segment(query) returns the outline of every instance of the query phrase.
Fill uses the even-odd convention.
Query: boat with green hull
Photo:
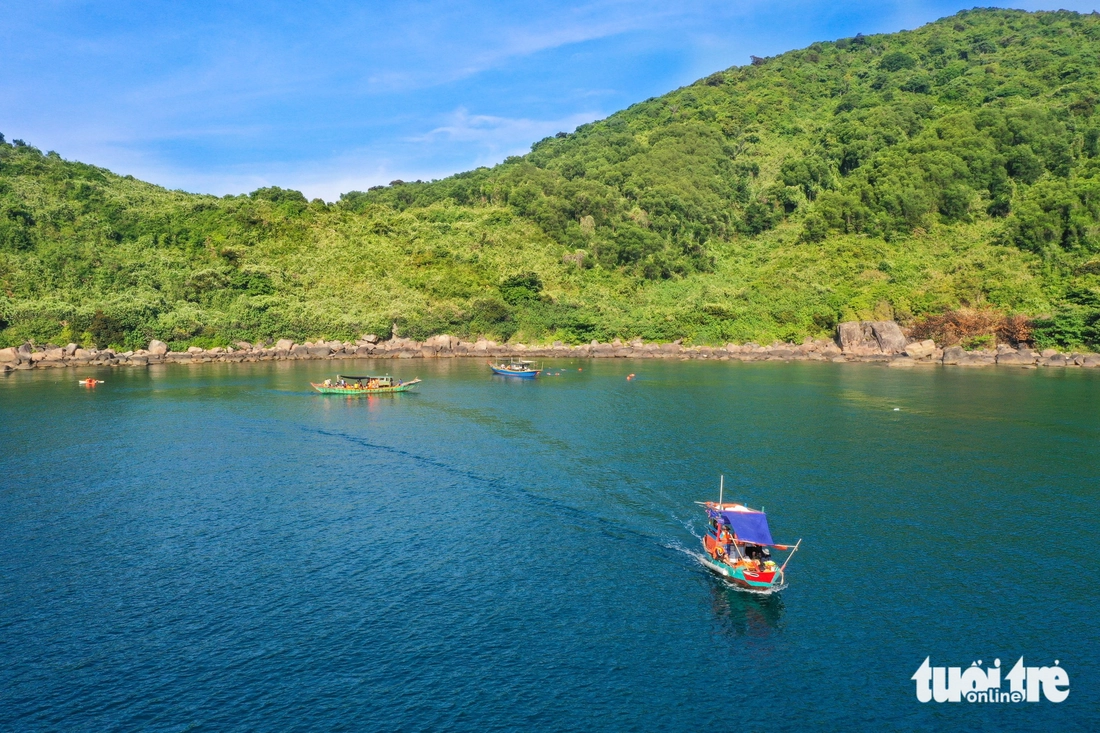
[[[409,391],[422,381],[418,378],[405,382],[388,375],[380,376],[359,376],[337,375],[335,380],[327,379],[321,383],[311,383],[312,388],[323,394],[335,394],[347,396],[358,396],[397,393]]]
[[[801,544],[801,539],[795,545],[779,544],[773,541],[765,512],[737,503],[722,503],[723,476],[718,502],[695,502],[705,508],[709,523],[708,532],[701,538],[706,555],[701,558],[704,565],[736,586],[750,591],[769,592],[781,590],[786,587],[785,570],[788,563]],[[771,559],[771,549],[790,552],[781,565]]]

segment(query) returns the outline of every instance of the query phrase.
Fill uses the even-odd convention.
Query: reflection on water
[[[711,594],[712,609],[723,635],[739,637],[746,636],[760,638],[768,637],[782,630],[781,622],[783,610],[783,602],[779,594],[769,594],[740,590],[714,576],[709,582]]]

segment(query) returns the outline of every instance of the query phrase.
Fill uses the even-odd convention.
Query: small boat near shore
[[[801,538],[794,546],[774,543],[765,513],[738,503],[723,503],[721,487],[719,502],[695,502],[704,508],[710,521],[708,531],[701,540],[706,554],[702,559],[703,564],[716,573],[741,588],[763,592],[779,590],[786,586],[784,571],[791,558],[800,546]],[[771,549],[790,552],[779,566],[771,557]]]
[[[531,361],[511,359],[507,362],[502,362],[498,364],[488,363],[494,373],[499,375],[533,379],[539,375],[542,370],[536,367],[535,363]]]
[[[418,378],[406,382],[396,379],[390,375],[378,376],[359,376],[337,375],[335,380],[327,379],[321,383],[310,383],[314,389],[323,394],[337,394],[349,396],[354,396],[406,392],[422,381]]]

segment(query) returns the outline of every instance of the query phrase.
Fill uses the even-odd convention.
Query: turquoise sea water
[[[1100,373],[1085,370],[887,369],[876,365],[606,361],[556,362],[564,374],[531,382],[493,376],[476,360],[380,362],[306,362],[103,370],[99,389],[78,388],[74,370],[15,373],[0,381],[0,730],[398,731],[993,730],[1100,730],[1100,569]],[[726,475],[726,497],[767,509],[776,541],[804,540],[781,594],[763,598],[727,587],[697,562],[704,521],[693,501],[716,498],[719,474]],[[910,678],[928,655],[937,666],[1059,662],[1072,682],[1067,701],[1016,704],[918,703]],[[312,394],[307,381],[373,369],[425,379],[419,394],[353,399]]]

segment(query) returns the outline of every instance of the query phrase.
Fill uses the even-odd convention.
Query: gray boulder
[[[17,349],[13,347],[0,349],[0,363],[17,363],[21,360]]]
[[[281,339],[276,342],[275,349],[281,351],[288,351],[292,350],[295,344],[292,340],[288,339]]]
[[[869,322],[846,322],[838,325],[838,340],[843,353],[870,353],[879,349]]]
[[[161,341],[155,339],[150,342],[147,351],[149,354],[161,356],[169,352],[167,344]]]
[[[870,323],[875,338],[881,351],[888,354],[902,353],[905,349],[907,340],[897,323],[893,321],[879,321]]]
[[[443,334],[432,336],[425,341],[423,346],[434,351],[451,351],[453,346],[453,339],[450,335]]]
[[[957,365],[968,359],[968,354],[959,346],[951,346],[944,349],[942,363],[946,365]]]
[[[865,355],[902,353],[906,348],[907,340],[896,322],[892,321],[861,321],[840,323],[837,332],[841,350],[847,354]]]
[[[1028,365],[1032,365],[1036,362],[1036,358],[1030,355],[1019,352],[1006,352],[996,355],[996,363],[999,365],[1017,365],[1021,366]]]

